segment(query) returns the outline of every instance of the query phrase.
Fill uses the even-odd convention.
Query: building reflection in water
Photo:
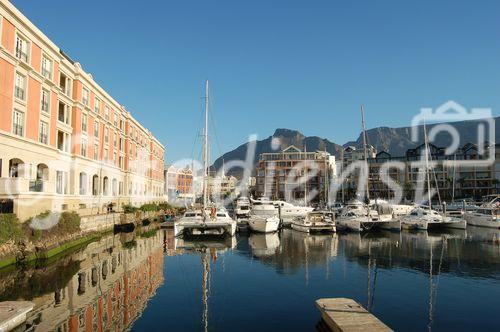
[[[149,299],[154,296],[157,289],[163,282],[163,241],[161,232],[150,232],[143,235],[125,239],[121,235],[108,236],[96,242],[90,243],[86,248],[47,267],[18,270],[0,276],[1,286],[0,292],[3,300],[26,299],[35,303],[34,310],[28,314],[28,320],[17,331],[31,330],[40,331],[74,331],[123,330],[129,328],[143,311]],[[25,277],[24,282],[9,283],[9,278],[21,274]],[[29,296],[30,291],[36,285],[41,285],[38,290]]]

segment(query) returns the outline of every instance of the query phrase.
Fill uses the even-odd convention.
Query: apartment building
[[[267,153],[262,153],[259,158],[256,173],[256,190],[255,192],[257,196],[266,196],[275,199],[280,199],[290,201],[303,201],[305,197],[312,198],[312,194],[317,193],[312,201],[323,202],[326,198],[326,190],[329,186],[329,181],[336,176],[335,157],[324,151],[304,151],[292,145],[279,152]],[[301,182],[300,178],[303,177],[307,172],[309,180],[305,183]]]
[[[194,198],[193,187],[193,173],[191,169],[185,167],[179,168],[172,165],[165,167],[165,191],[168,201],[173,201],[179,198],[182,199],[187,198],[192,199]]]
[[[490,165],[482,165],[478,164],[464,165],[460,161],[471,161],[485,159],[478,151],[478,147],[470,142],[460,147],[454,155],[446,155],[445,148],[429,144],[430,164],[432,168],[430,175],[430,188],[439,188],[440,198],[448,201],[453,199],[466,198],[478,199],[485,195],[500,193],[500,145],[495,145],[495,162]],[[425,188],[427,188],[427,181],[423,171],[422,159],[425,154],[425,144],[406,151],[403,156],[393,156],[387,152],[383,151],[368,159],[370,197],[375,198],[391,198],[395,195],[382,180],[379,169],[387,162],[400,162],[404,168],[391,167],[388,171],[390,178],[402,187],[404,197],[410,200],[414,198],[414,190],[422,179]],[[345,193],[346,199],[354,198],[357,187],[357,176],[352,176],[345,182]],[[484,149],[487,151],[488,145]]]
[[[80,64],[69,57],[8,1],[0,0],[0,212],[14,212],[23,220],[46,210],[74,210],[83,215],[100,213],[112,202],[118,210],[123,203],[139,204],[162,200],[164,188],[163,166],[165,148],[151,133],[138,122],[126,108],[115,100],[95,81],[90,73],[85,72]]]

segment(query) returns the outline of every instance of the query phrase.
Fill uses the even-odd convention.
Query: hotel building
[[[290,201],[303,201],[306,194],[309,197],[315,190],[317,194],[313,197],[310,197],[313,201],[320,202],[324,201],[326,197],[326,190],[329,186],[329,181],[336,176],[335,157],[326,152],[321,151],[305,152],[292,145],[279,152],[267,153],[263,153],[260,155],[256,173],[256,197],[265,196],[274,199],[280,199]],[[309,172],[309,179],[306,184],[300,182],[300,178],[306,171]]]
[[[15,212],[22,221],[45,210],[75,210],[81,215],[101,213],[112,202],[117,210],[125,203],[138,205],[162,200],[164,188],[164,146],[120,104],[95,82],[91,74],[84,71],[79,63],[74,61],[61,50],[8,1],[0,0],[0,208],[0,212]]]
[[[193,184],[193,175],[192,170],[186,167],[179,168],[172,165],[165,167],[165,193],[168,201],[170,202],[174,201],[178,199],[187,199],[192,200],[194,199]]]
[[[467,198],[478,199],[486,195],[499,193],[500,185],[500,145],[495,145],[496,155],[495,162],[490,165],[465,165],[460,161],[469,161],[480,160],[485,157],[478,153],[477,145],[466,143],[453,155],[445,155],[445,148],[429,144],[430,156],[432,169],[430,177],[430,188],[439,188],[440,198],[447,201],[454,199]],[[392,167],[388,169],[387,175],[396,183],[402,187],[404,198],[412,200],[419,181],[419,177],[422,176],[423,170],[421,165],[425,151],[425,147],[423,144],[412,149],[408,149],[403,156],[394,156],[384,150],[376,154],[371,153],[368,158],[369,172],[369,189],[371,198],[381,198],[386,199],[394,197],[394,192],[388,188],[387,184],[382,181],[380,170],[383,165],[388,162],[397,162],[405,166],[402,168]],[[358,185],[358,173],[355,172],[344,181],[344,202],[355,197]],[[354,160],[344,160],[344,170]],[[337,194],[337,199],[342,201],[342,193],[340,190]],[[426,181],[423,186],[427,188]],[[487,145],[484,150],[487,151]]]

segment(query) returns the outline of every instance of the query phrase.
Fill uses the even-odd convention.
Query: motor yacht
[[[269,233],[276,232],[278,229],[280,224],[280,220],[278,216],[278,211],[274,205],[273,202],[265,198],[261,198],[252,202],[252,207],[251,211],[249,215],[248,223],[249,229],[256,232],[265,233]]]
[[[333,213],[329,211],[314,211],[309,213],[304,217],[297,217],[292,221],[291,226],[292,229],[306,233],[331,232],[335,232],[336,230],[335,222],[334,220],[335,218]]]
[[[500,229],[500,195],[489,195],[484,197],[482,203],[479,208],[475,211],[469,211],[465,212],[465,217],[467,224],[475,226],[483,227],[494,228]]]

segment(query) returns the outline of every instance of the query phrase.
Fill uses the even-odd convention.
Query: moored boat
[[[333,213],[328,211],[314,211],[309,213],[304,217],[297,217],[292,221],[291,226],[292,229],[306,233],[334,232],[336,231],[336,228]]]
[[[249,216],[248,223],[249,229],[256,232],[265,233],[270,233],[275,232],[279,229],[280,221],[278,215],[278,211],[270,200],[262,198],[261,199],[253,201],[253,205]]]

